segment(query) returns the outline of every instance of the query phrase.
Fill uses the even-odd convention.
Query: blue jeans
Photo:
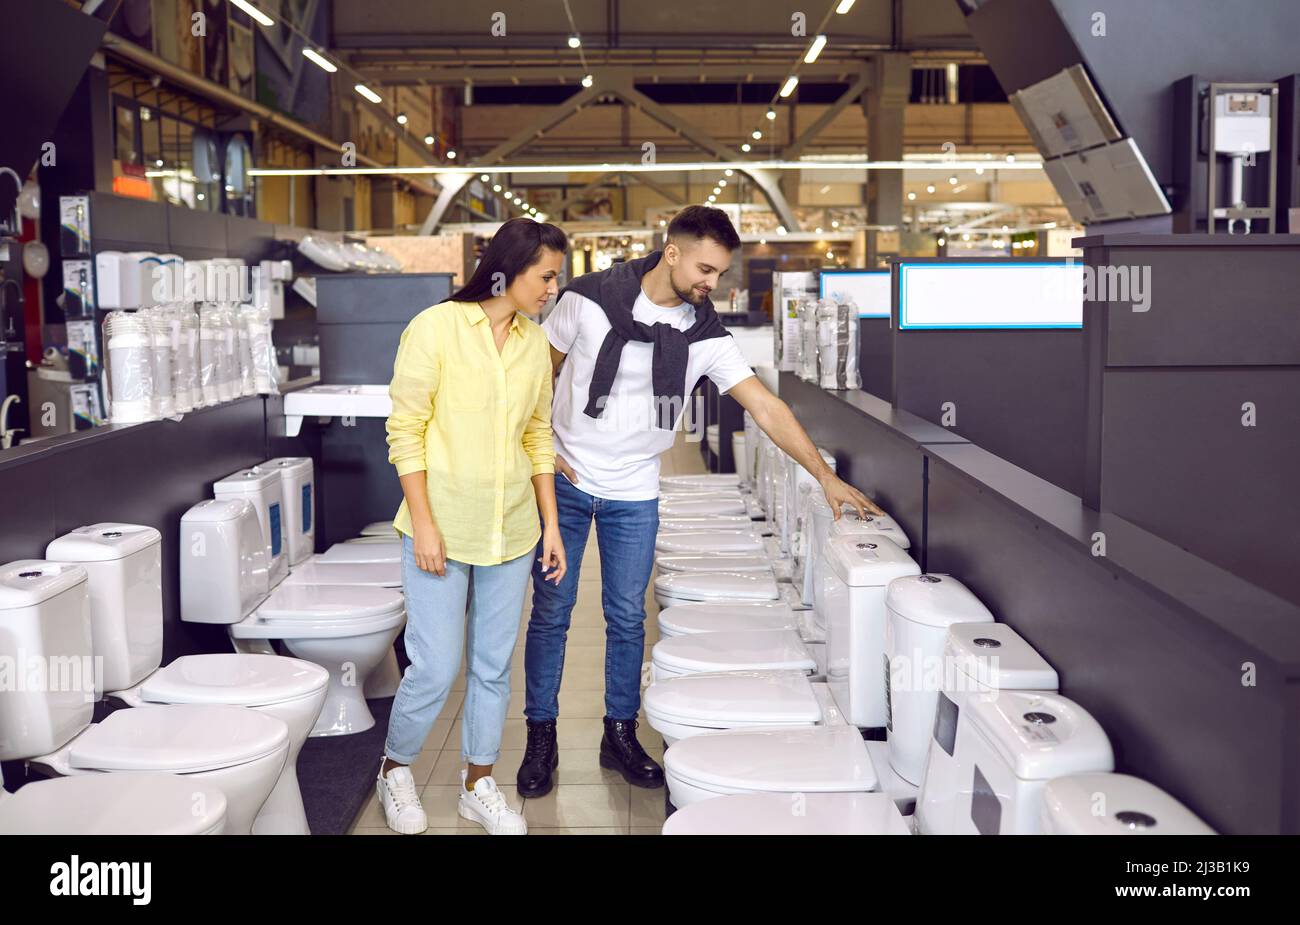
[[[402,577],[407,615],[404,644],[411,664],[406,668],[392,706],[385,746],[385,756],[400,764],[413,764],[442,709],[460,668],[465,641],[468,635],[467,684],[462,720],[462,757],[468,764],[489,765],[496,763],[509,701],[511,660],[521,617],[532,553],[492,566],[471,565],[448,559],[443,577],[420,569],[415,561],[412,538],[403,535]]]
[[[533,722],[556,720],[567,633],[578,592],[581,563],[593,519],[595,523],[601,567],[602,605],[606,623],[605,704],[607,718],[626,720],[638,716],[644,647],[645,594],[654,564],[659,500],[625,501],[602,499],[583,492],[559,474],[555,480],[560,529],[567,559],[567,573],[558,586],[546,580],[538,562],[533,567],[533,602],[526,637],[525,660],[526,686],[525,716]]]

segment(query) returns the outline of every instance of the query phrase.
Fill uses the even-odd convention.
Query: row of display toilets
[[[730,475],[663,477],[656,585],[661,640],[652,649],[652,679],[644,698],[647,721],[665,738],[665,777],[673,811],[664,834],[845,834],[1212,833],[1188,808],[1145,781],[1113,772],[1112,750],[1103,729],[1080,705],[1059,694],[1057,673],[1024,639],[994,617],[960,581],[949,575],[920,574],[903,531],[891,517],[860,517],[847,509],[837,521],[813,479],[762,436],[752,458],[758,467]],[[755,497],[769,520],[742,524],[737,508],[753,513]],[[679,519],[683,503],[694,516],[715,521],[696,527]]]
[[[189,655],[162,666],[163,633],[161,535],[153,527],[109,522],[78,528],[48,544],[45,560],[23,560],[0,567],[0,656],[36,681],[0,697],[0,760],[25,760],[56,779],[29,783],[11,795],[0,789],[0,833],[309,834],[295,767],[298,754],[307,737],[354,734],[375,724],[365,698],[392,695],[399,681],[393,644],[404,622],[398,542],[346,541],[314,556],[314,494],[311,459],[283,457],[234,474],[214,485],[215,496],[184,513],[179,536],[181,619],[227,625],[235,652]],[[93,724],[94,705],[106,694],[127,705]],[[278,638],[295,657],[278,656],[270,644]]]

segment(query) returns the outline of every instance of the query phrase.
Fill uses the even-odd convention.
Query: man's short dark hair
[[[741,241],[726,212],[720,209],[702,205],[691,205],[680,210],[672,219],[667,229],[667,239],[679,236],[698,239],[709,238],[732,252],[741,246]]]

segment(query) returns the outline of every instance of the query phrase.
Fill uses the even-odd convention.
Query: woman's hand
[[[446,555],[443,535],[435,523],[414,524],[414,535],[413,540],[415,560],[418,568],[445,578]]]
[[[551,581],[557,585],[563,578],[567,570],[566,554],[558,525],[552,524],[544,527],[542,542],[542,554],[539,559],[546,574],[545,580]]]

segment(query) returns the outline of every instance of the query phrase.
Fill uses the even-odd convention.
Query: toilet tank
[[[921,573],[918,564],[889,538],[877,535],[849,535],[830,538],[824,547],[825,571],[815,590],[815,605],[826,627],[826,673],[832,696],[850,724],[865,728],[884,727],[886,718],[885,689],[885,657],[886,589],[892,580]]]
[[[269,566],[269,586],[274,589],[287,575],[289,565],[285,540],[284,505],[281,478],[278,473],[255,466],[234,473],[214,483],[213,490],[214,498],[222,500],[243,498],[253,504],[264,540]]]
[[[61,747],[91,722],[95,703],[102,690],[95,676],[86,570],[78,565],[22,559],[0,566],[0,657],[8,674],[0,700],[0,760],[17,760],[41,756]]]
[[[255,468],[280,474],[283,503],[282,529],[287,549],[287,562],[290,567],[298,565],[314,553],[315,514],[316,510],[314,498],[314,463],[310,457],[279,457],[262,462]]]
[[[890,763],[896,773],[910,783],[919,785],[934,721],[937,698],[944,680],[945,646],[949,628],[956,624],[995,622],[993,615],[965,585],[950,575],[929,574],[897,579],[888,586],[886,597],[887,620],[885,628],[886,675],[885,680],[887,749]]]
[[[929,736],[928,749],[915,811],[916,828],[922,835],[951,831],[959,793],[969,784],[955,757],[957,733],[970,700],[995,698],[1003,690],[1055,692],[1059,685],[1057,671],[1021,636],[1005,623],[967,622],[954,624],[948,628],[944,645],[943,687],[936,696],[935,713]]]
[[[234,624],[250,614],[269,593],[267,553],[256,510],[249,500],[239,498],[198,502],[181,517],[180,540],[181,619],[189,623]]]
[[[1045,835],[1214,835],[1214,831],[1177,799],[1145,780],[1129,775],[1114,773],[1091,773],[1065,776],[1054,779],[1045,786],[1042,804],[1042,826]]]
[[[800,551],[808,506],[814,493],[823,494],[817,480],[800,464],[791,458],[787,458],[784,474],[786,480],[784,498],[784,510],[778,524],[781,549],[783,553],[796,554]],[[828,451],[818,448],[821,459],[833,472],[837,469],[836,461]]]
[[[154,527],[116,523],[101,523],[77,528],[47,544],[46,560],[78,564],[87,572],[94,655],[101,660],[104,690],[117,691],[131,687],[162,665],[163,625],[161,562],[161,535]]]
[[[902,529],[891,516],[869,514],[864,517],[847,504],[841,505],[841,517],[837,522],[833,517],[833,512],[823,493],[819,491],[811,495],[804,537],[804,554],[802,568],[796,567],[796,581],[802,581],[802,600],[806,606],[814,605],[814,589],[823,560],[821,553],[822,545],[830,536],[858,535],[872,533],[886,536],[902,549],[910,550],[910,542]]]
[[[959,787],[951,831],[939,834],[1041,834],[1043,791],[1050,780],[1071,774],[1113,771],[1113,752],[1103,728],[1083,707],[1059,694],[1037,691],[1001,691],[995,699],[971,698],[958,729],[954,756],[959,770]]]

